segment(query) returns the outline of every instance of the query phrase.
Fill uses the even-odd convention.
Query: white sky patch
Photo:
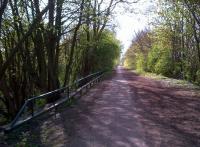
[[[127,15],[122,15],[124,16],[118,16],[117,18],[119,22],[119,26],[116,31],[117,33],[117,39],[119,39],[121,41],[124,48],[123,51],[124,52],[128,49],[130,45],[132,40],[134,37],[135,32],[139,32],[137,31],[144,29],[146,27],[148,27],[148,21],[144,18],[143,17],[145,16],[141,16],[141,18],[138,18],[138,16],[131,17]]]
[[[124,54],[131,44],[131,42],[134,37],[135,33],[146,28],[150,28],[150,26],[149,24],[153,18],[154,17],[156,17],[150,12],[155,11],[156,5],[156,0],[140,0],[140,2],[131,6],[134,11],[136,11],[136,13],[128,13],[128,12],[121,14],[122,13],[118,13],[115,15],[115,19],[117,22],[118,26],[116,29],[117,40],[118,39],[119,39],[123,45],[122,54]],[[122,8],[118,8],[119,10]]]

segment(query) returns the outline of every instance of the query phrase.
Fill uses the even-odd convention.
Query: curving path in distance
[[[195,96],[191,90],[181,88],[165,87],[161,82],[139,76],[119,66],[111,79],[105,80],[90,90],[86,95],[81,98],[70,108],[64,108],[60,109],[55,119],[55,115],[43,117],[40,122],[34,122],[33,127],[28,129],[24,133],[28,136],[25,143],[41,146],[51,146],[56,147],[60,146],[79,147],[200,147],[200,97]]]

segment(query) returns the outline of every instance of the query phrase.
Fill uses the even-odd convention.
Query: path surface
[[[142,77],[135,74],[122,68],[118,68],[112,79],[106,80],[101,83],[92,89],[84,96],[72,107],[58,113],[56,118],[53,116],[48,117],[46,121],[39,122],[37,126],[26,132],[27,136],[31,136],[31,139],[27,139],[26,142],[31,142],[40,146],[58,146],[81,147],[200,147],[200,97],[192,96],[193,94],[190,90],[175,88],[164,87],[161,82]],[[36,135],[35,139],[32,137]]]

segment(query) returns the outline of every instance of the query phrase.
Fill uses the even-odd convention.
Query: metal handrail
[[[26,100],[19,111],[18,112],[14,119],[12,120],[10,124],[8,124],[5,128],[6,131],[12,130],[14,127],[19,125],[47,111],[51,109],[56,107],[70,98],[76,94],[76,91],[75,93],[70,95],[70,90],[74,85],[76,89],[74,90],[77,91],[78,89],[82,90],[82,88],[87,88],[87,85],[91,83],[94,83],[94,81],[98,81],[98,79],[102,77],[103,73],[104,72],[97,72],[92,74],[91,74],[87,76],[77,80],[72,84],[71,85],[60,88],[53,91],[48,92],[40,95],[38,96],[33,97]],[[67,97],[61,101],[57,103],[53,103],[48,109],[42,111],[37,114],[34,114],[34,105],[35,100],[40,99],[45,99],[54,94],[59,94],[64,93],[65,90],[67,90]],[[20,117],[24,112],[26,108],[31,102],[32,108],[31,106],[32,116],[30,116],[21,123],[17,124],[18,121]]]

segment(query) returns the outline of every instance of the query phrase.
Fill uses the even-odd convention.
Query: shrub
[[[159,48],[155,47],[153,47],[148,54],[147,61],[147,70],[151,72],[155,72],[155,65],[157,61],[158,60],[160,55],[160,51]]]
[[[196,79],[195,83],[199,85],[200,85],[200,70],[197,70],[196,75]]]
[[[142,72],[146,71],[146,62],[143,54],[139,54],[138,56],[137,54],[136,61],[136,68],[138,72]]]

